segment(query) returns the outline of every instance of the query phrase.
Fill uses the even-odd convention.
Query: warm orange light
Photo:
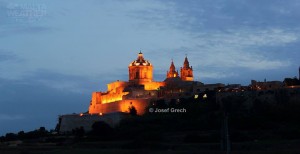
[[[83,113],[80,113],[80,116],[83,116]]]
[[[167,83],[163,81],[161,82],[157,82],[153,81],[153,66],[149,61],[145,60],[142,53],[139,53],[138,58],[128,65],[129,73],[129,81],[117,81],[107,84],[107,92],[93,92],[92,97],[90,104],[88,113],[101,116],[106,113],[115,112],[128,112],[128,107],[132,105],[137,109],[138,114],[143,114],[145,107],[149,104],[151,99],[157,97],[163,97],[163,92],[165,91],[160,92],[160,87],[165,87]],[[170,71],[167,72],[167,78],[177,78],[181,76],[183,81],[193,81],[193,72],[192,67],[189,67],[189,63],[186,57],[184,65],[184,71],[181,72],[184,74],[179,76],[178,71],[175,71],[175,67],[172,60]],[[195,95],[195,99],[196,99],[202,96]],[[179,91],[181,93],[185,91],[180,88]],[[137,91],[134,88],[138,86],[139,87]],[[142,87],[144,91],[140,91]],[[154,91],[158,89],[158,92]],[[80,116],[84,116],[81,113]],[[177,88],[176,92],[178,92]],[[202,97],[206,97],[206,95]]]
[[[150,83],[145,83],[144,86],[145,90],[157,90],[161,87],[166,85],[165,84],[164,82],[148,82]]]

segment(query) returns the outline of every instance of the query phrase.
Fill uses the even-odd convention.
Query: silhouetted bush
[[[129,114],[133,116],[136,116],[137,115],[137,111],[135,107],[133,106],[131,106],[127,109],[129,110]]]
[[[11,133],[7,133],[5,136],[6,141],[11,141],[19,139],[18,138],[17,134]]]
[[[88,135],[91,137],[95,137],[99,139],[105,140],[112,139],[114,136],[114,129],[109,125],[105,122],[101,121],[97,121],[99,122],[95,122],[92,126],[92,130]]]

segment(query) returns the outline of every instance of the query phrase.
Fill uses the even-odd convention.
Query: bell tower
[[[141,51],[138,55],[137,59],[130,63],[128,69],[129,67],[129,81],[138,84],[143,84],[148,82],[152,82],[153,78],[153,67],[151,63],[147,60],[144,59],[143,54]]]
[[[181,79],[184,81],[193,81],[193,70],[192,65],[190,68],[189,63],[187,56],[186,56],[184,61],[183,68],[182,66],[180,71],[181,77]]]
[[[180,76],[178,75],[178,71],[175,71],[175,66],[173,62],[173,60],[172,60],[169,70],[168,72],[167,70],[167,78],[172,78]]]

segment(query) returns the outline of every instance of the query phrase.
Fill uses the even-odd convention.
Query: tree
[[[293,78],[285,78],[284,81],[285,86],[291,86],[300,85],[300,84],[299,80],[295,77]]]
[[[25,132],[23,131],[19,131],[18,133],[18,137],[21,139],[23,139],[25,135]]]
[[[9,141],[17,140],[18,138],[16,134],[12,133],[7,133],[5,136],[6,140]]]
[[[99,121],[95,122],[92,126],[92,130],[89,134],[90,136],[97,137],[99,139],[105,140],[110,139],[113,135],[114,130],[110,125],[103,121]]]

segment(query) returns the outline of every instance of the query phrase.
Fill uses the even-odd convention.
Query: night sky
[[[244,85],[249,85],[252,78],[261,82],[265,79],[282,81],[286,77],[293,77],[298,76],[300,50],[300,0],[294,0],[191,0],[186,1],[158,0],[130,1],[120,0],[46,0],[0,0],[0,7],[0,135],[10,132],[27,131],[44,126],[48,129],[54,129],[59,115],[84,112],[88,110],[91,95],[92,91],[105,91],[107,83],[117,80],[128,80],[128,64],[135,59],[140,50],[144,53],[144,57],[154,65],[154,78],[158,81],[164,80],[172,58],[178,70],[182,66],[186,54],[194,70],[194,79],[206,83],[240,83]]]

